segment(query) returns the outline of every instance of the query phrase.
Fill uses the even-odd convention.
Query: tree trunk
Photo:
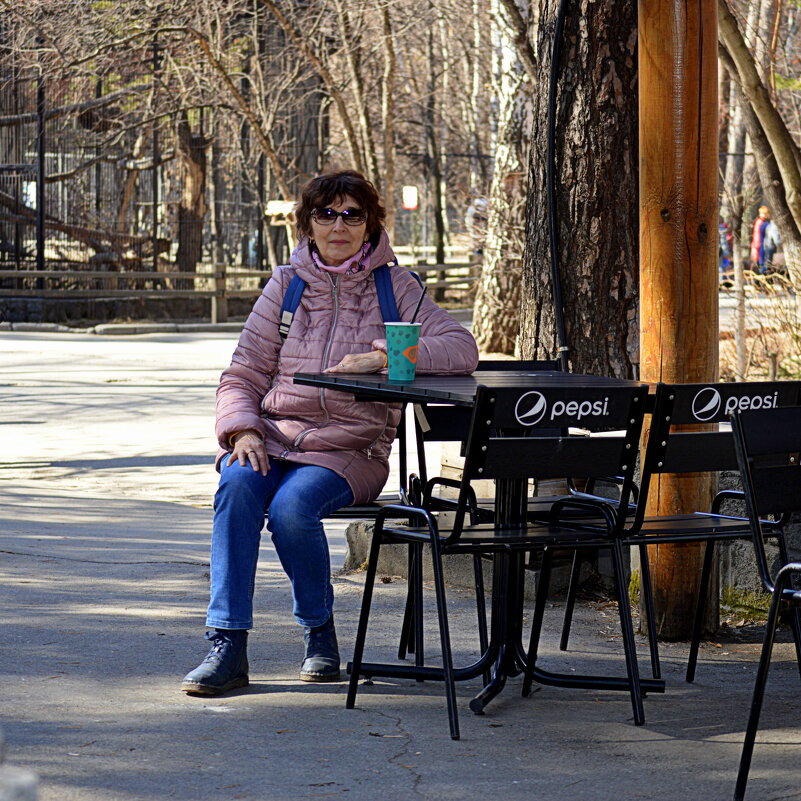
[[[219,140],[220,126],[219,115],[212,111],[211,118],[212,141],[210,162],[209,201],[212,265],[214,276],[215,289],[225,287],[224,270],[225,272],[224,256],[222,244],[223,238],[221,186],[222,182],[220,166]],[[226,322],[228,318],[228,309],[227,296],[222,292],[211,297],[211,319],[212,323]]]
[[[603,3],[583,3],[578,14],[574,4],[566,21],[556,115],[556,208],[559,237],[559,261],[569,358],[574,371],[633,378],[637,371],[638,354],[637,153],[636,2],[623,0],[612,15]],[[556,356],[556,342],[547,218],[546,170],[547,134],[547,91],[537,92],[535,118],[530,154],[530,191],[526,216],[526,247],[524,255],[522,312],[518,351],[523,358]],[[538,87],[548,86],[556,0],[540,0]]]
[[[484,76],[481,69],[482,38],[482,28],[483,22],[479,0],[472,0],[472,31],[473,37],[471,59],[470,104],[467,112],[464,116],[464,123],[469,135],[470,147],[472,156],[469,177],[469,187],[472,197],[485,190],[480,181],[481,169],[479,156],[480,150],[480,143],[478,129],[480,114],[479,106],[482,98],[482,85],[484,81]],[[500,129],[502,122],[498,121],[499,131],[498,142],[501,138]],[[508,75],[504,74],[502,79]]]
[[[207,207],[205,192],[206,184],[206,149],[209,141],[201,134],[193,134],[187,120],[183,119],[179,122],[177,132],[178,147],[184,167],[184,178],[182,194],[178,210],[178,247],[176,257],[176,266],[180,272],[193,272],[201,257],[203,228]],[[182,288],[191,288],[191,282],[180,280],[176,284],[180,283]]]
[[[377,191],[381,193],[381,176],[378,169],[377,158],[373,138],[373,129],[364,90],[364,74],[361,68],[357,39],[351,22],[347,4],[341,0],[334,0],[336,13],[335,14],[349,75],[349,87],[353,95],[353,105],[359,128],[359,137],[366,167],[366,176],[374,185]]]
[[[513,32],[500,26],[498,32],[502,41],[497,53],[493,74],[500,76],[495,89],[495,97],[498,107],[498,131],[481,272],[473,312],[473,332],[482,352],[514,354],[519,325],[520,296],[525,227],[526,188],[524,178],[528,158],[526,132],[532,109],[531,84],[520,75],[519,61],[511,44]]]
[[[681,0],[641,0],[639,5],[640,129],[641,378],[647,382],[713,382],[718,376],[718,324],[717,239],[718,207],[717,185],[718,123],[716,44],[711,33],[717,30],[717,0],[688,4]],[[702,544],[654,545],[648,548],[659,636],[666,639],[686,638],[690,633],[703,555]],[[710,475],[669,475],[652,484],[647,503],[648,514],[668,515],[710,508],[714,481]]]
[[[134,227],[129,222],[129,211],[136,192],[140,173],[139,169],[134,169],[127,172],[120,192],[116,216],[116,230],[121,233],[131,233]],[[132,159],[135,161],[140,158],[145,142],[144,133],[139,131],[132,150]],[[143,269],[141,247],[138,254],[138,269]],[[142,288],[137,281],[136,288]]]
[[[440,151],[437,134],[437,123],[436,104],[437,95],[436,76],[430,71],[428,84],[429,92],[425,108],[425,128],[427,160],[429,165],[430,187],[430,196],[433,201],[433,217],[435,232],[435,253],[434,258],[436,264],[443,264],[445,260],[445,234],[444,213],[441,190],[442,176],[440,157]],[[433,30],[429,29],[427,36],[427,52],[429,63],[434,64],[434,45]],[[435,301],[440,302],[445,298],[444,288],[440,287],[434,290],[432,296]],[[436,281],[443,277],[443,273],[438,273]]]
[[[394,241],[395,211],[395,112],[395,75],[397,64],[392,26],[389,8],[386,4],[382,9],[382,49],[384,57],[384,66],[381,85],[384,170],[384,194],[386,210],[385,226],[391,241]]]

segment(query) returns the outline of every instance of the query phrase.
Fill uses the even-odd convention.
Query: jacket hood
[[[290,257],[290,263],[307,283],[324,277],[319,269],[313,262],[309,247],[309,238],[305,236],[298,242]],[[363,271],[346,276],[350,279],[360,280],[367,277],[373,269],[380,266],[396,260],[386,231],[381,229],[378,242],[369,255],[367,266]]]

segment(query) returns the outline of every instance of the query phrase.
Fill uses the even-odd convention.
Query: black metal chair
[[[760,575],[765,588],[772,596],[734,794],[735,801],[743,801],[745,794],[765,690],[779,615],[789,609],[791,619],[796,619],[801,605],[801,591],[792,586],[794,578],[801,578],[801,563],[788,563],[785,556],[776,577],[772,578],[764,543],[764,520],[767,515],[780,516],[801,511],[801,407],[772,409],[760,412],[744,411],[731,415],[737,459],[742,477],[749,523],[751,527]]]
[[[640,499],[623,532],[623,545],[639,548],[641,575],[640,584],[647,624],[653,677],[661,676],[647,546],[659,543],[683,543],[704,542],[706,546],[698,593],[686,678],[689,683],[694,680],[716,542],[751,538],[751,527],[746,517],[720,514],[724,502],[742,500],[742,491],[723,490],[715,496],[710,509],[687,514],[653,516],[646,514],[647,495],[656,476],[671,473],[699,473],[738,469],[733,440],[728,424],[721,430],[717,424],[726,423],[731,410],[750,408],[766,411],[774,407],[795,406],[801,397],[801,381],[766,382],[698,384],[659,384],[656,389],[646,447],[640,473]],[[575,559],[566,606],[561,648],[566,649],[578,576],[579,559]],[[788,560],[782,529],[783,521],[764,521],[765,533],[777,540],[783,560]],[[797,648],[801,658],[801,627],[795,630]],[[699,424],[708,424],[705,431]]]
[[[425,452],[425,445],[429,442],[465,442],[470,424],[470,410],[462,407],[415,404],[415,431],[418,459],[418,473],[410,475],[408,483],[410,495],[413,501],[422,497],[422,489],[430,479]],[[480,360],[476,371],[543,372],[560,372],[560,362],[556,360]],[[493,501],[484,498],[481,505],[491,513]],[[455,486],[454,482],[447,482],[439,478],[437,482],[445,486]],[[443,507],[447,508],[447,499],[443,499]]]
[[[410,474],[407,484],[409,502],[413,505],[422,503],[424,488],[428,487],[429,499],[426,505],[428,509],[439,511],[456,510],[456,499],[434,494],[434,487],[449,487],[457,490],[460,482],[439,476],[430,478],[425,449],[427,443],[466,443],[472,418],[470,408],[444,405],[414,404],[414,423],[417,452],[417,473]],[[405,660],[407,653],[414,653],[418,664],[423,664],[422,585],[422,548],[409,548],[407,599],[397,658]],[[477,371],[540,372],[560,372],[559,360],[480,360]],[[488,644],[482,559],[482,554],[473,554],[474,587],[477,607],[479,645],[483,653]],[[492,521],[494,514],[494,498],[476,498],[474,494],[469,501],[471,523]]]
[[[452,525],[441,531],[435,514],[428,507],[433,486],[429,481],[420,507],[388,507],[377,516],[368,564],[346,706],[354,707],[359,677],[394,677],[444,681],[452,739],[459,739],[454,681],[480,676],[494,665],[494,679],[470,704],[477,713],[501,690],[506,676],[518,673],[524,666],[522,639],[522,597],[519,578],[524,552],[608,548],[613,553],[627,670],[626,679],[610,679],[613,688],[630,692],[636,724],[645,720],[619,536],[631,488],[647,392],[644,386],[611,382],[593,384],[566,377],[545,383],[536,391],[516,389],[478,389],[465,448],[465,461]],[[363,662],[363,656],[380,547],[389,543],[400,543],[414,549],[431,546],[443,668]],[[453,667],[442,562],[444,555],[461,554],[494,554],[495,566],[490,645],[477,662],[465,668]],[[619,502],[569,497],[560,499],[552,508],[550,524],[527,521],[527,483],[530,478],[587,477],[595,475],[620,475],[624,484]],[[480,479],[496,479],[496,513],[493,522],[469,524],[473,492],[470,482]],[[399,510],[424,524],[418,527],[400,527],[389,518]],[[563,522],[569,511],[578,507],[592,511],[590,522],[571,517],[568,523]],[[578,683],[562,682],[563,686],[602,687],[600,677],[582,677]],[[544,673],[532,665],[525,678],[542,678]],[[608,436],[587,436],[585,431],[606,432]],[[538,436],[537,430],[549,430],[550,436]]]

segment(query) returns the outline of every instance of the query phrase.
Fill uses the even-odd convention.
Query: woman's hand
[[[254,471],[260,472],[265,477],[269,471],[270,467],[267,453],[261,436],[256,430],[246,430],[236,434],[233,440],[233,450],[226,463],[229,467],[234,461],[238,460],[241,466],[250,465]]]
[[[385,352],[378,350],[374,350],[366,353],[352,354],[346,355],[338,365],[328,368],[323,372],[330,373],[375,373],[387,366],[387,356]]]

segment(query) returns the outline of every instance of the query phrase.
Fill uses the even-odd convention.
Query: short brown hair
[[[301,190],[301,197],[295,209],[296,223],[296,232],[299,239],[312,234],[311,215],[315,209],[328,207],[345,196],[351,196],[367,214],[366,227],[367,236],[371,239],[381,230],[387,213],[373,184],[362,175],[354,170],[344,170],[335,172],[325,173],[310,180]]]

